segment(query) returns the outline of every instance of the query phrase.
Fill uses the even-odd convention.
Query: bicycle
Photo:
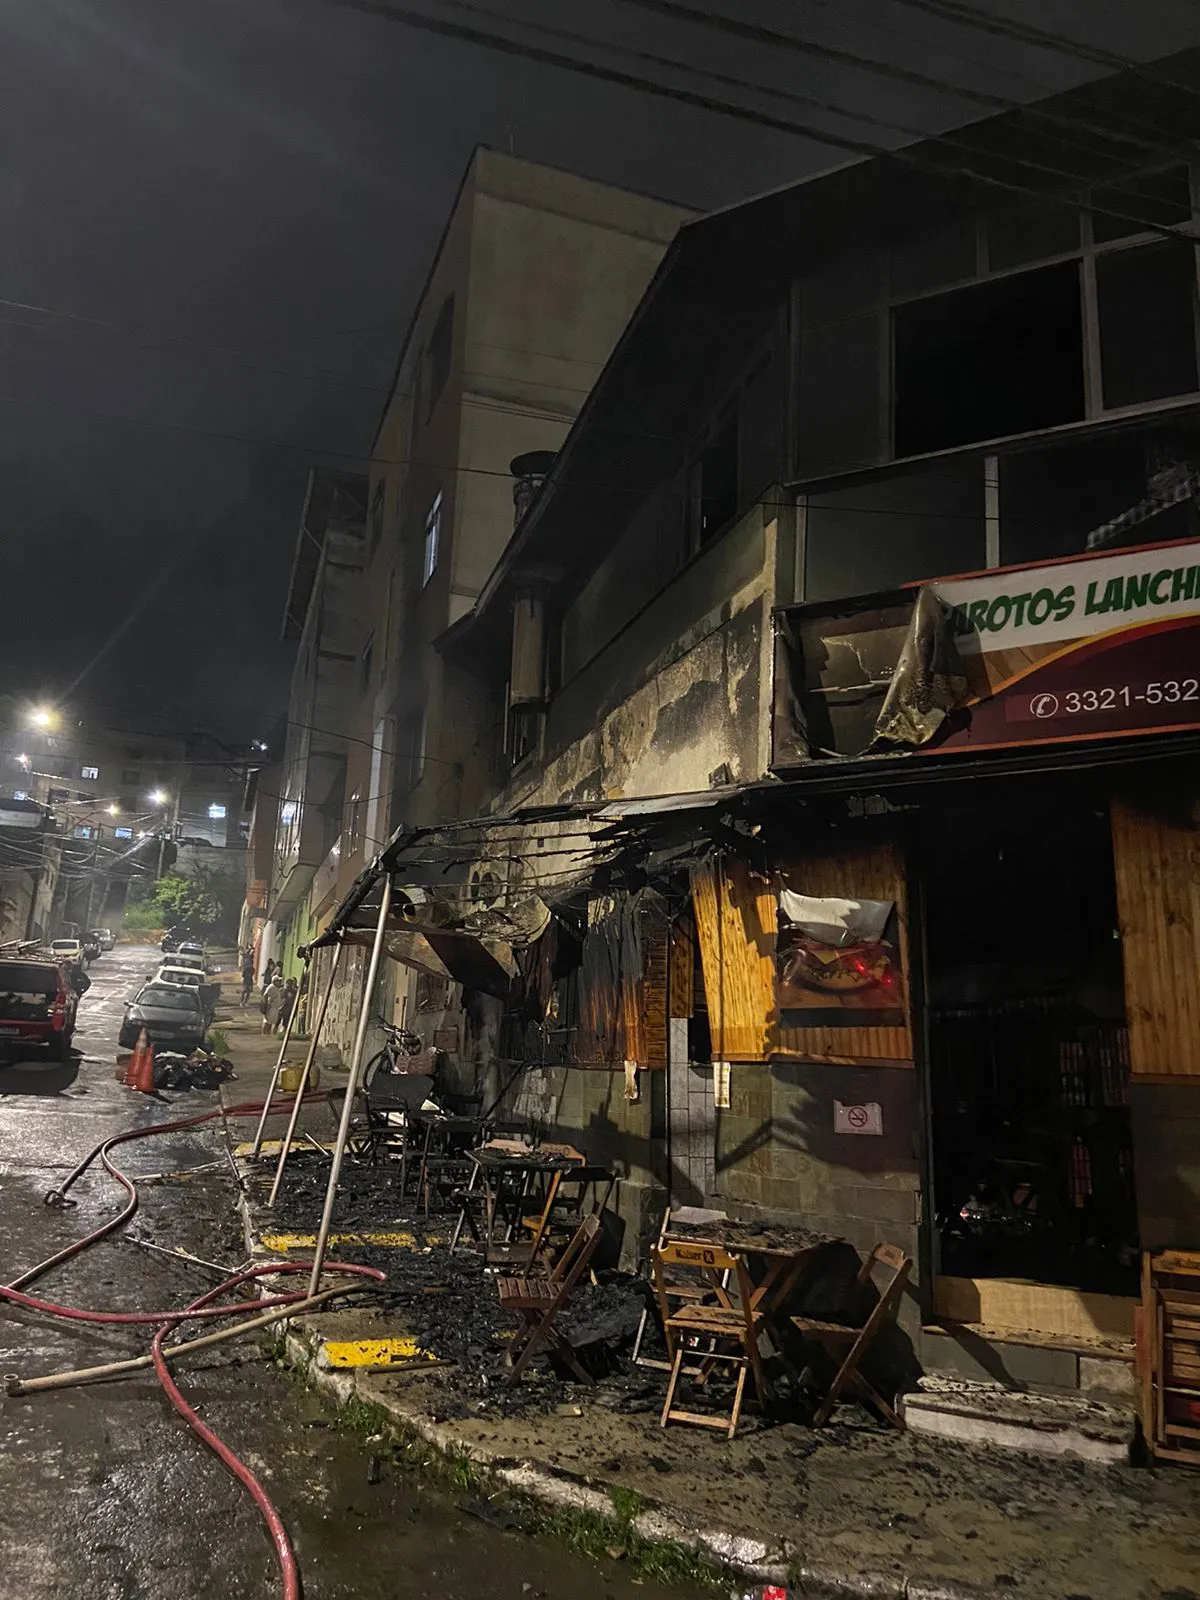
[[[385,1034],[385,1044],[367,1062],[358,1092],[362,1113],[355,1109],[351,1119],[346,1152],[356,1161],[375,1163],[381,1145],[386,1145],[399,1128],[391,1118],[426,1100],[431,1084],[428,1073],[412,1073],[407,1064],[424,1052],[424,1041],[421,1035],[390,1023],[381,1017],[376,1019]],[[344,1085],[328,1090],[327,1101],[335,1117],[340,1119],[347,1089]]]

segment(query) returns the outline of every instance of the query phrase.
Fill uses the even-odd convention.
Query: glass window
[[[94,766],[88,766],[86,765],[81,767],[80,772],[81,779],[90,780],[98,780],[99,776],[99,769]]]
[[[132,838],[132,829],[128,827],[119,827],[114,829],[114,837],[122,839],[127,839]]]
[[[1078,263],[1072,261],[986,282],[896,308],[893,313],[895,390],[894,395],[895,455],[914,455],[1040,430],[1084,418],[1082,314]]]
[[[427,515],[424,537],[422,573],[422,586],[427,585],[437,567],[439,555],[440,535],[440,525],[443,497],[440,490],[435,497]]]
[[[1194,304],[1196,290],[1194,249],[1188,244],[1169,242],[1100,254],[1095,258],[1104,406],[1114,408],[1189,393],[1198,387]]]
[[[223,820],[226,816],[226,806],[215,802],[209,805],[207,809],[207,814],[210,819],[215,820]]]

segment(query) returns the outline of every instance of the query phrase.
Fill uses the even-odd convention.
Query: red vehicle
[[[0,1054],[6,1057],[18,1056],[30,1047],[42,1047],[53,1060],[65,1061],[68,1057],[76,1019],[77,997],[70,984],[67,968],[49,958],[0,956]]]

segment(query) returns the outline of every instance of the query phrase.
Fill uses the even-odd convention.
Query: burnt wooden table
[[[762,1318],[776,1356],[787,1365],[783,1350],[787,1304],[801,1277],[823,1252],[847,1245],[841,1237],[802,1229],[742,1223],[732,1219],[708,1220],[693,1225],[673,1218],[663,1239],[695,1247],[709,1244],[745,1259],[752,1284],[749,1309]],[[715,1290],[719,1301],[728,1302],[725,1286]]]
[[[449,1248],[453,1254],[465,1228],[484,1249],[485,1262],[492,1260],[498,1222],[503,1234],[503,1244],[511,1259],[511,1242],[523,1216],[536,1209],[541,1214],[529,1248],[528,1265],[534,1264],[541,1249],[561,1179],[584,1164],[578,1153],[519,1148],[513,1141],[499,1141],[468,1152],[473,1169],[467,1189],[460,1195],[461,1210]]]

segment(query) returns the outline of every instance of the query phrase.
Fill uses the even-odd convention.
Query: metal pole
[[[262,1109],[256,1131],[250,1157],[257,1158],[260,1152],[266,1120],[269,1114],[280,1076],[285,1056],[299,1010],[297,990],[297,1000],[293,1004],[265,1100]]]
[[[323,992],[298,1086],[296,1092],[287,1128],[283,1138],[275,1175],[267,1204],[267,1210],[274,1207],[295,1131],[302,1099],[305,1093],[335,982],[343,946],[340,941],[335,947],[328,981]]]
[[[382,952],[387,918],[390,911],[392,888],[390,868],[383,876],[380,908],[353,1050],[345,1099],[343,1105],[310,1279],[310,1294],[315,1294],[319,1286],[339,1179],[359,1082],[372,1001]]]

